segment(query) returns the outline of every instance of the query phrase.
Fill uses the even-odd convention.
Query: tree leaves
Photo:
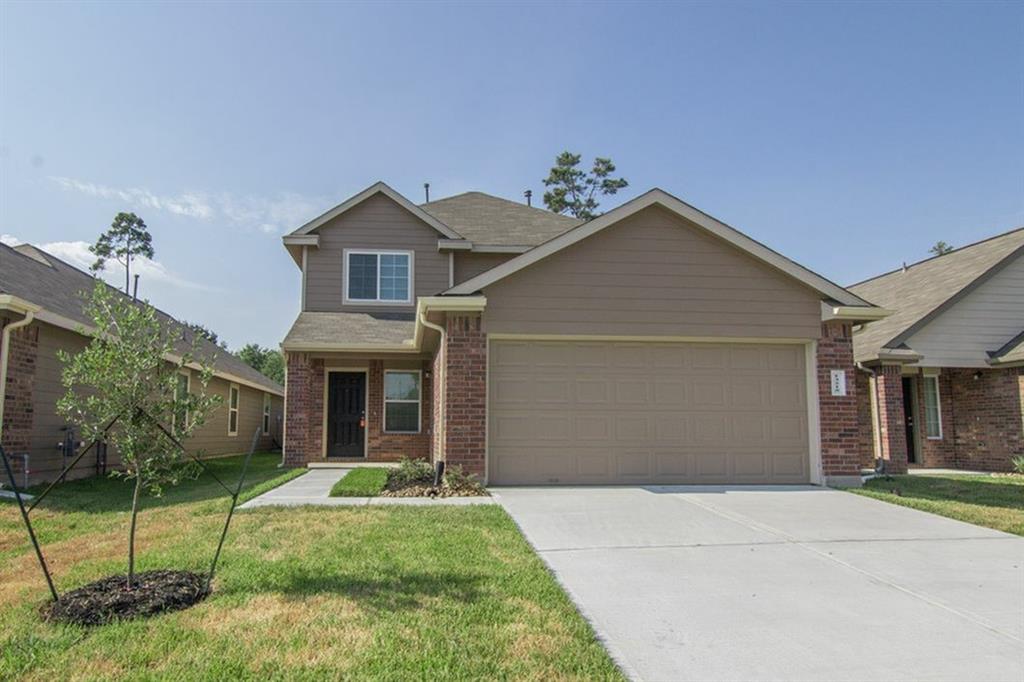
[[[551,189],[545,192],[543,200],[548,209],[557,213],[568,213],[582,220],[589,220],[601,214],[597,211],[599,205],[598,197],[613,195],[628,186],[627,179],[610,177],[617,169],[610,158],[596,157],[588,174],[580,169],[581,155],[565,151],[556,157],[556,161],[547,178],[543,180],[544,184]]]
[[[155,254],[150,233],[144,221],[134,213],[119,212],[115,217],[109,229],[99,237],[96,243],[88,248],[97,258],[91,268],[94,273],[104,268],[107,260],[114,259],[126,268],[125,294],[129,294],[130,271],[131,263],[134,258],[141,256],[152,259]]]

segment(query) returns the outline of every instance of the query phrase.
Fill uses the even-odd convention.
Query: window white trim
[[[189,370],[182,370],[178,372],[178,376],[184,376],[186,380],[185,383],[185,389],[186,393],[191,393],[191,387],[190,382],[191,378]],[[175,434],[177,425],[177,415],[172,413],[171,420],[171,432]],[[187,426],[189,414],[187,409],[183,415],[185,424]],[[178,386],[176,383],[175,390],[175,399],[177,399],[177,392]]]
[[[943,436],[942,414],[940,390],[939,377],[936,375],[925,375],[921,378],[925,383],[923,393],[924,401],[925,432],[927,440],[942,440]],[[936,424],[938,428],[938,435],[928,435],[928,384],[933,382],[934,388],[936,415]]]
[[[396,368],[394,369],[385,369],[381,387],[383,404],[383,420],[381,425],[383,433],[396,434],[419,434],[422,430],[422,413],[423,393],[422,370],[416,369],[404,369]],[[417,407],[417,426],[415,431],[397,431],[387,429],[387,409],[389,403],[408,404],[416,403]],[[388,399],[386,388],[387,375],[391,373],[417,374],[418,399],[414,400],[406,400]]]
[[[271,409],[271,396],[267,393],[263,393],[262,428],[262,435],[266,436],[270,435]]]
[[[412,304],[415,299],[414,285],[415,281],[415,252],[404,250],[343,249],[343,302],[347,305],[370,305],[374,306],[385,305],[407,306]],[[403,300],[385,300],[380,298],[380,280],[381,276],[380,259],[381,255],[403,255],[408,257],[409,266],[407,298]],[[372,255],[377,256],[377,299],[351,299],[349,295],[349,264],[351,255]]]
[[[227,424],[228,432],[228,436],[232,437],[237,436],[238,432],[239,422],[240,394],[240,388],[238,384],[230,383],[229,386],[227,407],[228,407],[227,413],[228,419]],[[232,408],[232,393],[236,394],[235,404]],[[231,418],[234,413],[234,424],[235,428],[233,432],[231,426],[232,418]]]

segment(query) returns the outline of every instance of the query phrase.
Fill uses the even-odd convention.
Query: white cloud
[[[140,275],[140,282],[162,284],[181,288],[212,291],[216,289],[183,278],[173,273],[162,263],[141,256],[132,261],[132,273]],[[89,244],[84,241],[57,241],[45,243],[34,244],[40,249],[87,272],[95,261],[95,257],[89,250]],[[109,259],[100,275],[109,283],[118,288],[124,287],[125,268],[115,260]],[[24,242],[12,235],[5,234],[0,237],[0,241],[10,246],[16,246]]]
[[[227,193],[183,192],[175,196],[160,196],[144,188],[123,189],[71,178],[51,176],[50,180],[62,188],[97,198],[117,200],[134,207],[161,211],[207,221],[222,221],[241,228],[254,230],[271,235],[294,229],[322,211],[328,200],[288,192],[280,193],[273,197],[253,196],[235,196]]]

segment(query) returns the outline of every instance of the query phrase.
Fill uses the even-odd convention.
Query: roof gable
[[[731,227],[704,213],[662,190],[656,188],[594,219],[559,235],[517,257],[448,290],[445,295],[464,295],[471,294],[532,264],[595,234],[648,207],[657,205],[681,217],[763,262],[799,281],[827,298],[846,305],[871,307],[869,303],[836,284],[805,268]]]
[[[445,237],[452,239],[463,239],[461,235],[429,213],[417,206],[383,182],[377,182],[294,231],[285,237],[286,241],[290,237],[306,235],[313,233],[322,226],[370,198],[379,194],[383,194],[424,222]]]

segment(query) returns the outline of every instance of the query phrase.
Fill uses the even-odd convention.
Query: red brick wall
[[[887,365],[876,368],[876,384],[879,424],[881,457],[885,462],[885,468],[888,473],[905,473],[907,469],[907,448],[903,408],[902,375],[900,365]]]
[[[3,422],[2,445],[9,455],[27,453],[30,449],[34,415],[34,387],[37,362],[39,331],[38,325],[31,325],[11,331]],[[5,317],[0,319],[0,330],[14,320]],[[18,471],[22,465],[22,458],[13,458],[12,463]]]
[[[485,475],[486,429],[486,336],[482,330],[480,314],[450,314],[447,320],[446,384],[446,460],[449,465],[460,465],[464,471],[481,477]]]
[[[950,420],[946,421],[945,406],[943,406],[944,430],[952,424],[956,464],[957,468],[1002,471],[1011,470],[1011,457],[1024,454],[1024,414],[1021,409],[1024,398],[1024,368],[1000,369],[942,369],[943,374],[948,377],[949,391],[940,398],[950,397]],[[976,372],[980,375],[978,379],[973,378]]]
[[[874,469],[875,465],[874,438],[872,416],[870,374],[864,371],[856,370],[857,404],[859,430],[858,443],[860,466],[864,468]]]
[[[285,463],[290,466],[300,466],[312,460],[320,459],[322,451],[319,431],[322,425],[323,366],[322,362],[311,359],[307,353],[286,353],[286,367],[287,371],[284,455]]]
[[[856,379],[854,369],[851,324],[840,321],[831,321],[822,324],[822,334],[817,346],[817,365],[820,417],[822,470],[825,476],[858,476],[860,468],[860,450]],[[846,375],[846,396],[833,396],[831,392],[831,370],[843,370]]]
[[[369,366],[367,400],[367,459],[371,461],[396,461],[404,458],[431,459],[431,426],[433,422],[432,399],[432,380],[427,376],[430,366],[430,362],[424,362],[420,368],[422,372],[421,399],[421,431],[416,434],[396,434],[383,432],[384,418],[383,387],[384,363],[380,360],[371,360]]]

